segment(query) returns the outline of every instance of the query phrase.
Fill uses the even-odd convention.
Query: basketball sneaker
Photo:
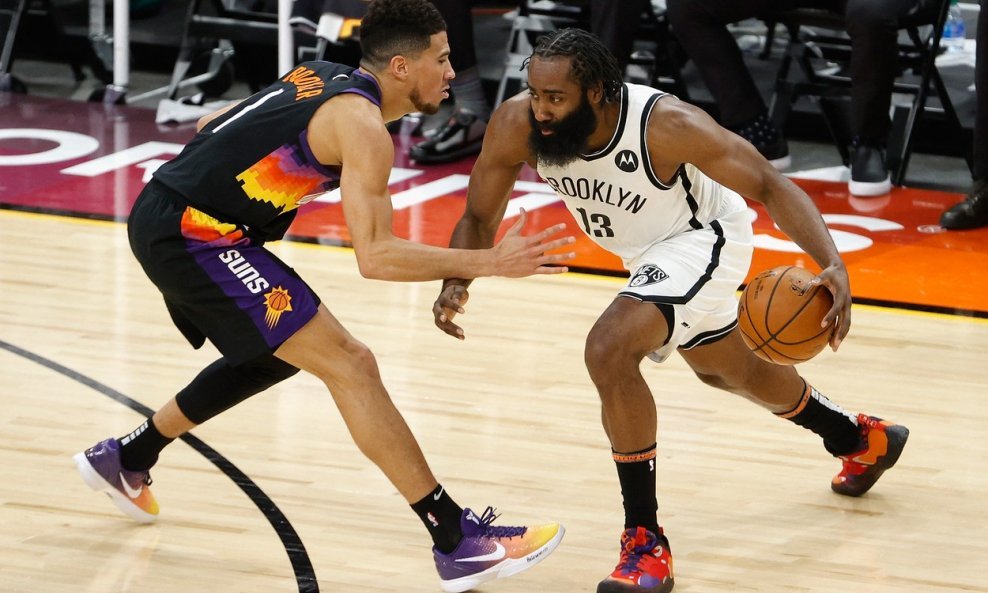
[[[839,457],[843,463],[842,471],[833,478],[831,486],[833,491],[846,496],[860,496],[869,490],[886,470],[895,465],[906,443],[909,433],[906,427],[888,422],[876,417],[859,414],[857,420],[862,436],[863,449],[853,453]]]
[[[597,585],[597,593],[667,593],[673,589],[674,584],[672,559],[667,540],[661,530],[658,535],[642,527],[626,529],[621,537],[621,553],[619,561],[613,572]]]
[[[427,139],[412,147],[409,151],[409,156],[419,164],[436,164],[450,162],[472,154],[479,153],[482,145],[487,122],[484,118],[468,109],[456,109],[447,122],[442,125]]]
[[[778,170],[784,170],[791,166],[791,159],[787,142],[781,130],[776,126],[765,112],[743,124],[730,129],[752,144],[764,158]]]
[[[83,480],[93,490],[105,492],[122,512],[140,523],[151,523],[157,518],[159,507],[149,488],[151,479],[148,471],[131,471],[122,467],[120,460],[120,445],[116,439],[112,438],[100,442],[83,452],[77,453],[73,458]]]
[[[528,569],[544,559],[558,546],[565,532],[564,527],[556,523],[525,527],[493,526],[492,523],[497,517],[492,507],[488,507],[479,518],[471,509],[464,509],[461,518],[462,539],[451,553],[445,554],[434,548],[434,558],[440,577],[442,590],[447,593],[456,593],[468,590],[490,580],[507,577]]]
[[[885,155],[885,148],[882,142],[856,137],[853,141],[853,155],[850,167],[850,179],[848,183],[848,190],[851,195],[867,197],[878,196],[888,194],[891,190],[892,185]]]

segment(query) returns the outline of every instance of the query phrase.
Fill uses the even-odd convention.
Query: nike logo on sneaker
[[[456,562],[472,562],[499,560],[502,559],[506,556],[506,551],[503,545],[497,542],[494,542],[495,550],[488,554],[473,557],[456,559]]]
[[[132,488],[124,477],[121,471],[119,477],[123,488],[127,496],[132,499],[136,499],[140,497],[143,491],[144,487],[142,486],[136,490]]]

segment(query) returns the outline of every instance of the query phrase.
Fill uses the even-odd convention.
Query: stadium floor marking
[[[179,438],[208,460],[237,485],[263,514],[279,537],[292,565],[299,593],[320,593],[312,563],[302,541],[286,516],[259,486],[224,456],[195,436],[188,433]],[[104,395],[146,417],[153,415],[153,410],[120,392],[83,374],[54,361],[0,339],[1,349],[53,371]]]

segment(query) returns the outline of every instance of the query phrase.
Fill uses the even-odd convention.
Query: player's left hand
[[[827,288],[833,296],[834,304],[822,321],[822,327],[826,327],[836,320],[830,339],[830,344],[833,351],[837,351],[841,343],[848,333],[850,326],[851,297],[848,273],[842,261],[829,266],[810,282],[813,284],[821,284]]]
[[[452,321],[456,314],[465,313],[464,306],[469,298],[469,294],[465,286],[458,284],[450,284],[444,288],[434,304],[433,310],[436,326],[446,333],[461,340],[465,339],[464,330]]]

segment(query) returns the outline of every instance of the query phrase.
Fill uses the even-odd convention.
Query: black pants
[[[647,7],[646,0],[591,0],[591,30],[614,55],[623,71],[628,62],[630,57],[642,14]]]
[[[988,179],[988,0],[981,0],[976,35],[977,42],[975,79],[976,89],[976,113],[973,140],[973,177],[977,180]]]
[[[647,0],[591,0],[590,7],[591,29],[612,52],[622,67],[626,65],[630,56],[642,13],[645,9]],[[478,62],[476,53],[473,23],[471,11],[473,3],[468,0],[431,0],[442,15],[447,24],[447,34],[451,52],[450,61],[455,71],[477,66]]]
[[[765,103],[743,61],[742,54],[726,25],[749,18],[768,15],[777,11],[798,8],[818,8],[845,13],[846,30],[853,41],[850,74],[852,81],[852,119],[853,133],[868,139],[883,141],[887,138],[890,127],[889,113],[893,83],[898,70],[897,36],[899,20],[918,11],[929,13],[934,0],[737,0],[668,0],[669,19],[674,33],[696,66],[711,92],[720,112],[722,126],[736,127],[749,121],[766,110]]]
[[[450,62],[455,71],[463,70],[476,67],[478,63],[475,48],[472,14],[472,3],[468,0],[430,0],[442,15],[447,25],[447,36],[450,47]]]

